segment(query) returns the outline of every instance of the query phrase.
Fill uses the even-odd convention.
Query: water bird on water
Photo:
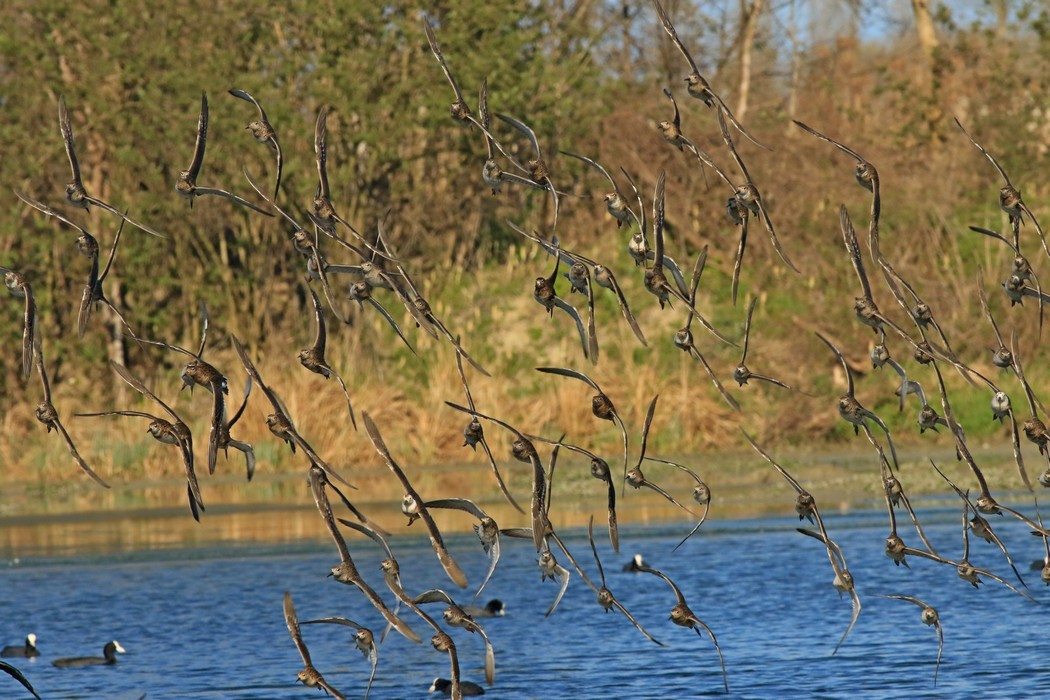
[[[103,657],[69,657],[56,659],[51,663],[55,666],[61,668],[68,668],[98,665],[116,665],[116,653],[126,653],[124,648],[115,640],[109,642],[103,647]]]
[[[36,646],[37,636],[33,633],[29,633],[22,645],[9,645],[0,650],[0,657],[7,658],[29,658],[41,655]]]
[[[453,685],[451,680],[438,677],[434,679],[428,691],[431,693],[437,692],[442,694],[448,698],[452,695],[452,689]],[[485,694],[484,688],[478,684],[468,681],[460,681],[460,691],[462,696],[479,696]]]
[[[630,561],[623,565],[622,570],[626,572],[636,573],[644,571],[648,566],[641,554],[635,554]]]
[[[463,610],[472,617],[476,618],[499,617],[505,616],[505,605],[502,600],[496,599],[491,599],[483,607],[475,606],[462,606]]]

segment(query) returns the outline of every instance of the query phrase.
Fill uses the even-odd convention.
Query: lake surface
[[[543,618],[558,589],[552,581],[542,582],[531,542],[504,539],[502,562],[478,602],[498,597],[507,604],[507,616],[482,621],[496,649],[496,685],[486,693],[493,698],[675,698],[724,694],[718,659],[710,640],[667,621],[676,598],[659,578],[620,570],[635,551],[678,583],[693,611],[714,630],[725,656],[731,694],[736,697],[1034,697],[1050,695],[1050,676],[1045,667],[1045,628],[1050,619],[1050,594],[1027,564],[1042,555],[1041,542],[1012,519],[997,524],[1040,605],[1025,600],[992,580],[978,591],[959,579],[952,568],[911,558],[911,569],[896,566],[881,552],[888,529],[884,511],[824,517],[830,535],[841,545],[864,605],[857,626],[836,656],[831,655],[850,618],[850,604],[831,587],[833,575],[822,544],[796,532],[796,517],[709,522],[675,554],[670,551],[691,526],[623,526],[620,555],[612,552],[604,528],[595,531],[611,591],[667,649],[651,644],[620,613],[603,613],[590,590],[574,572],[565,598],[550,618]],[[294,684],[301,664],[281,612],[283,591],[291,591],[301,620],[342,614],[381,632],[383,621],[358,591],[325,576],[338,557],[330,542],[229,545],[102,554],[21,557],[0,567],[0,644],[13,644],[35,631],[42,658],[15,661],[45,698],[321,698],[323,692]],[[448,657],[429,647],[429,628],[409,612],[403,617],[426,641],[416,645],[393,632],[379,648],[379,669],[370,695],[375,698],[425,698],[432,679],[449,674]],[[410,594],[440,586],[467,604],[485,572],[487,560],[473,535],[449,534],[446,539],[473,586],[461,593],[445,576],[425,538],[398,536],[390,540]],[[362,697],[371,667],[351,643],[351,629],[333,625],[310,625],[302,628],[315,664],[329,682],[349,697]],[[961,556],[960,511],[950,508],[924,512],[926,532],[943,556]],[[921,624],[919,607],[880,594],[915,595],[938,608],[946,635],[938,685],[932,684],[938,641],[934,629]],[[60,656],[98,655],[111,638],[127,649],[115,666],[60,670],[49,663]],[[483,683],[481,639],[453,628],[464,679]],[[393,601],[379,574],[380,550],[356,538],[349,545],[362,574],[387,601]],[[597,577],[585,530],[570,529],[562,536],[589,576]],[[997,548],[972,541],[971,561],[1007,577],[1009,570]],[[0,697],[24,697],[6,676],[0,678]],[[919,541],[914,532],[901,526],[900,535],[911,544]],[[429,606],[436,617],[444,608]]]

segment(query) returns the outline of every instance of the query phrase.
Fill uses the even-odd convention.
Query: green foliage
[[[699,302],[714,325],[736,339],[749,295],[756,296],[754,367],[824,395],[837,392],[820,361],[811,369],[813,329],[857,339],[845,352],[867,352],[846,304],[857,284],[843,253],[835,211],[842,200],[865,227],[869,195],[852,184],[849,158],[787,126],[782,66],[788,49],[771,21],[763,31],[748,127],[777,148],[772,153],[739,143],[786,248],[805,275],[784,272],[758,219],[752,218],[740,302],[730,304],[728,283],[739,230],[725,221],[723,184],[662,143],[652,124],[669,116],[659,87],[675,86],[688,134],[730,166],[712,112],[682,91],[683,62],[647,8],[626,18],[614,4],[524,0],[387,3],[321,0],[264,7],[241,0],[164,7],[139,0],[58,1],[5,4],[0,16],[0,253],[0,264],[27,274],[35,293],[54,386],[103,404],[113,385],[106,358],[162,373],[182,365],[184,357],[113,338],[109,315],[100,308],[82,340],[75,335],[77,310],[89,263],[75,252],[73,232],[26,208],[9,192],[16,187],[62,210],[91,230],[107,252],[118,222],[104,211],[74,212],[61,198],[69,172],[57,126],[58,96],[68,103],[87,191],[167,234],[162,241],[126,227],[107,290],[142,336],[195,348],[200,331],[199,302],[206,302],[213,325],[209,351],[230,354],[230,332],[252,346],[301,347],[312,334],[302,261],[289,242],[290,226],[280,218],[265,219],[219,198],[200,198],[191,209],[174,191],[175,178],[191,159],[201,92],[212,108],[207,153],[199,181],[256,200],[241,170],[268,186],[275,175],[272,153],[243,130],[256,112],[226,90],[239,87],[258,97],[278,133],[286,159],[279,203],[304,224],[316,183],[313,132],[318,109],[328,105],[328,167],[336,209],[367,236],[386,215],[386,235],[429,299],[479,361],[511,381],[500,391],[510,400],[535,400],[544,385],[532,376],[538,351],[578,351],[572,324],[561,313],[549,320],[528,296],[533,278],[550,272],[549,259],[505,224],[546,231],[551,215],[547,193],[510,188],[493,196],[480,179],[484,141],[478,131],[448,116],[453,94],[422,33],[422,11],[428,12],[447,61],[472,109],[482,80],[488,80],[491,108],[531,124],[565,194],[558,233],[566,244],[614,268],[651,344],[641,349],[628,337],[611,296],[598,295],[604,360],[624,374],[678,378],[683,399],[713,392],[702,368],[668,344],[684,309],[659,311],[622,249],[625,231],[612,228],[599,199],[608,186],[598,173],[556,154],[562,148],[598,157],[625,188],[619,165],[630,171],[647,197],[660,170],[668,170],[668,235],[672,254],[688,273],[701,246],[711,245]],[[893,36],[806,47],[796,116],[858,148],[882,173],[884,249],[953,325],[965,350],[980,347],[988,331],[958,299],[970,290],[975,262],[986,266],[991,284],[1001,279],[1002,249],[964,230],[971,223],[998,229],[1003,222],[994,202],[1000,177],[951,123],[956,114],[1000,161],[1038,214],[1050,203],[1042,177],[1049,163],[1050,18],[1036,3],[1018,3],[1006,36],[941,15],[935,91],[926,88],[914,54]],[[434,373],[451,355],[420,338],[421,359],[391,340],[383,322],[355,311],[352,325],[330,332],[355,363],[350,384],[389,388],[399,402],[442,391]],[[731,97],[735,81],[731,12],[680,4],[680,31],[720,93]],[[39,382],[19,377],[22,301],[0,296],[0,394],[29,407],[39,401]],[[848,437],[849,426],[805,422],[796,397],[757,394],[808,434]],[[694,324],[699,346],[726,383],[739,350],[721,345]],[[673,419],[673,435],[699,444],[704,418],[684,412]],[[492,129],[521,161],[533,156],[523,136],[495,119]],[[144,448],[140,444],[113,450],[114,467],[132,471]],[[321,244],[333,264],[357,262],[327,241]],[[390,298],[384,301],[412,338],[411,323]],[[335,280],[335,295],[348,311],[345,278]],[[259,462],[278,459],[262,443]],[[893,399],[883,399],[879,413],[895,411]],[[882,290],[883,311],[899,317]]]

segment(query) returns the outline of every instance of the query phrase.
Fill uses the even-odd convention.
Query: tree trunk
[[[927,61],[927,70],[932,71],[935,51],[939,45],[930,8],[929,0],[911,0],[915,19],[917,35],[920,47]]]
[[[758,24],[758,19],[763,9],[765,0],[752,0],[749,6],[747,0],[740,0],[740,37],[739,41],[741,56],[738,98],[735,117],[742,122],[745,118],[748,108],[751,78],[751,63],[753,46]]]
[[[798,25],[796,13],[796,0],[791,0],[789,7],[789,15],[787,27],[787,33],[791,54],[791,71],[787,104],[787,114],[789,119],[786,125],[786,133],[793,134],[797,132],[790,120],[794,119],[797,115],[799,86],[803,62],[803,56],[798,34]]]

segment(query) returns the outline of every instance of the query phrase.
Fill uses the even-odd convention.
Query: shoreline
[[[326,541],[330,538],[318,516],[303,475],[292,472],[258,474],[251,484],[231,472],[201,479],[206,507],[199,524],[191,518],[185,503],[185,481],[178,479],[132,481],[101,493],[97,488],[52,487],[38,484],[6,485],[0,507],[0,560],[58,556],[74,553],[100,556],[157,549],[187,549],[229,545],[278,545]],[[712,489],[712,503],[704,527],[710,529],[719,523],[794,515],[794,492],[763,459],[741,452],[685,459]],[[777,454],[773,456],[817,498],[822,514],[886,513],[873,455],[867,450]],[[524,523],[529,519],[498,498],[487,465],[459,463],[409,468],[410,477],[426,498],[473,497],[481,507],[505,527]],[[691,500],[692,478],[672,468],[647,463],[646,474],[698,515],[688,514],[648,489],[617,491],[617,514],[620,527],[694,525],[703,509]],[[561,529],[585,528],[590,515],[601,530],[607,517],[607,486],[590,476],[583,460],[561,458],[554,478],[555,524]],[[344,491],[350,499],[396,538],[421,535],[405,528],[400,508],[400,488],[383,467],[375,466],[352,472],[360,491]],[[919,513],[958,509],[958,500],[929,466],[929,455],[905,450],[898,475]],[[1012,484],[994,491],[998,499],[1027,511],[1025,494],[1009,453],[981,450],[976,457],[990,484]],[[439,526],[450,538],[469,533],[474,519],[457,511],[434,511]],[[974,481],[969,471],[947,450],[933,458],[964,490]],[[530,488],[525,466],[511,465],[506,475],[518,500],[526,499]]]

